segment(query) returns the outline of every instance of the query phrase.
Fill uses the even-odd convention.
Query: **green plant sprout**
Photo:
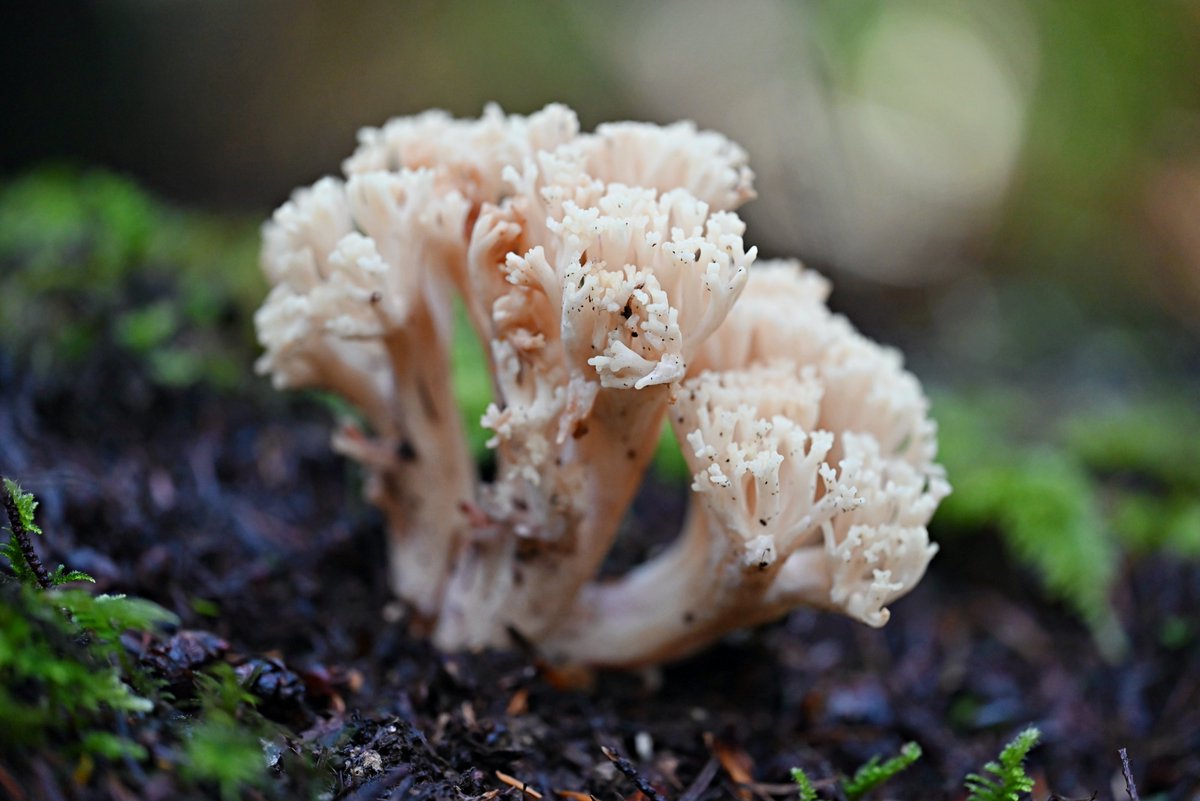
[[[850,801],[856,801],[889,779],[907,768],[922,757],[921,747],[912,741],[902,747],[899,754],[884,761],[878,755],[871,757],[869,761],[858,768],[852,777],[842,781],[842,789]]]
[[[987,762],[979,773],[968,774],[963,783],[968,793],[967,801],[1020,801],[1020,797],[1031,790],[1035,784],[1025,771],[1024,761],[1029,752],[1040,740],[1040,730],[1031,726],[1022,731],[1002,749],[997,760]],[[840,783],[841,791],[849,801],[856,801],[922,758],[922,752],[918,744],[910,742],[903,746],[899,754],[885,761],[876,755],[859,767],[851,778],[843,778]],[[802,768],[792,768],[791,775],[797,787],[800,801],[817,801],[818,793],[812,780]]]
[[[42,536],[42,530],[35,522],[35,513],[38,503],[32,494],[22,491],[19,485],[5,477],[3,481],[5,511],[9,525],[10,537],[0,548],[0,554],[7,559],[17,581],[25,585],[37,585],[43,590],[69,583],[82,581],[94,583],[94,579],[89,575],[80,571],[68,570],[61,564],[53,572],[48,574],[33,550],[29,535]]]
[[[799,768],[793,768],[791,772],[792,778],[797,786],[800,801],[817,801],[818,796],[816,790],[806,772]]]
[[[964,781],[968,794],[968,801],[1018,801],[1022,795],[1032,790],[1035,781],[1024,770],[1024,759],[1040,738],[1040,731],[1035,727],[1028,727],[1007,744],[1001,752],[997,761],[990,761],[983,766],[982,772],[969,774]]]
[[[902,747],[899,754],[884,761],[877,755],[872,757],[855,771],[853,777],[843,777],[840,782],[841,790],[849,801],[856,801],[905,769],[922,757],[921,747],[912,741]],[[796,783],[801,801],[815,801],[818,797],[814,784],[805,771],[799,768],[794,768],[791,773],[793,781]]]

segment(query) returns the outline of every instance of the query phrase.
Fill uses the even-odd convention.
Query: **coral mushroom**
[[[255,320],[266,351],[258,366],[282,388],[320,387],[357,407],[365,427],[347,423],[334,437],[335,447],[364,466],[367,496],[387,517],[392,585],[442,648],[506,646],[518,637],[557,661],[616,666],[649,664],[684,655],[736,628],[770,620],[799,605],[833,609],[876,627],[888,621],[887,604],[913,588],[935,552],[925,527],[948,487],[935,460],[936,436],[920,386],[895,354],[867,340],[825,307],[828,283],[792,262],[758,264],[734,208],[753,196],[745,151],[723,137],[691,126],[615,123],[583,135],[568,108],[553,105],[529,117],[506,116],[492,106],[475,122],[431,112],[364,131],[342,179],[327,178],[295,194],[264,228],[263,266],[274,287]],[[614,581],[596,579],[668,417],[694,475],[689,513],[682,532],[668,549]],[[495,400],[483,418],[498,460],[494,481],[479,481],[454,401],[450,364],[455,295],[487,350]]]

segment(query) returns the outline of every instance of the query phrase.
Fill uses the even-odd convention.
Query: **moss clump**
[[[133,690],[138,679],[119,640],[127,630],[148,631],[161,624],[176,622],[172,614],[150,602],[113,595],[94,595],[62,585],[92,579],[85,574],[60,567],[49,574],[34,554],[29,538],[42,533],[35,521],[36,499],[6,477],[1,488],[10,536],[0,548],[11,572],[0,585],[0,718],[8,724],[0,728],[0,741],[10,746],[43,746],[53,742],[72,752],[110,758],[147,756],[143,747],[111,731],[116,716],[152,711],[154,703]],[[140,681],[149,690],[151,683]]]
[[[308,752],[280,745],[295,740],[295,735],[257,713],[258,698],[250,691],[258,675],[240,676],[225,662],[186,668],[170,681],[152,660],[140,659],[122,638],[133,632],[139,642],[156,642],[163,629],[178,625],[175,615],[150,601],[118,595],[98,595],[64,586],[91,577],[62,567],[46,572],[29,543],[29,537],[42,534],[34,518],[36,499],[5,478],[2,486],[9,536],[0,549],[9,569],[0,571],[0,721],[0,747],[18,771],[26,757],[51,751],[74,762],[73,781],[86,785],[99,767],[154,762],[178,778],[177,789],[204,797],[239,798],[251,787],[274,797],[273,769],[287,772],[292,790],[314,797],[329,781],[316,771]]]
[[[1024,769],[1024,759],[1040,739],[1040,731],[1034,727],[1029,727],[1021,732],[1003,748],[997,760],[986,763],[980,773],[969,774],[965,781],[969,801],[1018,801],[1020,797],[1033,789],[1034,782]]]
[[[42,374],[92,358],[107,347],[132,355],[150,380],[160,385],[181,386],[207,380],[225,388],[243,380],[246,366],[253,357],[249,318],[264,289],[257,267],[258,234],[256,223],[178,211],[158,201],[126,179],[105,171],[53,167],[36,170],[0,188],[0,318],[9,322],[0,333],[0,346],[20,355]]]
[[[940,507],[935,523],[941,535],[996,529],[1015,556],[1040,576],[1050,595],[1070,605],[1089,626],[1103,651],[1114,658],[1125,649],[1125,636],[1109,599],[1124,555],[1138,556],[1162,550],[1193,558],[1200,555],[1200,446],[1186,432],[1200,431],[1200,411],[1168,392],[1105,409],[1089,410],[1057,421],[1031,408],[1031,402],[1006,393],[942,396],[934,406],[940,429],[941,456],[954,486],[954,492]],[[1027,430],[1029,420],[1045,420],[1036,442],[1012,433]]]

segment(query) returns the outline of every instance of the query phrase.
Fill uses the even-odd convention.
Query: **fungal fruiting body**
[[[826,307],[828,282],[794,262],[756,262],[735,209],[754,195],[745,153],[736,143],[690,125],[607,124],[583,134],[572,111],[556,104],[527,117],[507,116],[490,106],[480,120],[457,120],[435,111],[363,131],[342,175],[297,191],[264,228],[263,267],[273,288],[255,320],[265,353],[257,366],[281,388],[316,388],[338,394],[358,411],[363,424],[344,424],[334,436],[334,447],[363,465],[368,499],[382,510],[388,525],[391,585],[442,649],[508,646],[518,637],[554,661],[629,668],[683,656],[734,629],[776,618],[800,604],[838,611],[876,627],[888,621],[887,604],[916,586],[935,551],[925,527],[948,486],[935,462],[936,434],[921,387],[894,352],[874,344]],[[615,581],[595,578],[655,449],[664,418],[669,420],[693,474],[688,519],[670,547]],[[497,454],[494,480],[479,480],[454,400],[450,362],[456,296],[488,354],[494,400],[481,421]]]

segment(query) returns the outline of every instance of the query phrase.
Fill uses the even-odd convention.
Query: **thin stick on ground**
[[[612,749],[602,746],[601,751],[615,766],[618,770],[633,782],[639,791],[651,801],[666,801],[645,778],[641,775],[630,761],[619,755]]]
[[[708,788],[715,777],[720,767],[719,761],[714,757],[710,757],[693,783],[677,801],[694,801],[700,797]]]
[[[1136,785],[1132,775],[1129,758],[1126,748],[1120,748],[1118,752],[1122,763],[1122,772],[1125,783],[1126,791],[1131,801],[1140,801]]]

